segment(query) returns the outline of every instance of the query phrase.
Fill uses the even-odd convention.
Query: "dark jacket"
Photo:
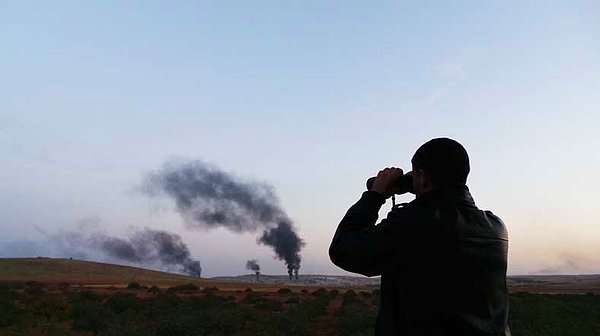
[[[511,335],[507,325],[508,303],[506,281],[508,238],[506,229],[501,219],[490,212],[479,210],[469,192],[468,187],[432,192],[394,209],[377,226],[378,211],[385,202],[383,195],[369,191],[364,192],[360,200],[348,210],[338,227],[329,250],[330,257],[333,263],[348,271],[369,276],[381,275],[381,302],[376,324],[376,335],[425,336],[500,336]]]

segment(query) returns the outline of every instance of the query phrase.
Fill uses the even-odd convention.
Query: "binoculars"
[[[399,177],[393,182],[394,186],[394,189],[403,192],[407,192],[414,193],[413,186],[413,181],[412,172],[409,172]],[[377,177],[372,177],[367,180],[366,184],[367,190],[371,190],[372,187]]]

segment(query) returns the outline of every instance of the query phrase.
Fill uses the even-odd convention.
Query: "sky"
[[[162,229],[179,234],[202,265],[205,276],[244,274],[246,259],[258,258],[266,274],[285,274],[285,268],[269,248],[256,244],[256,233],[236,234],[223,229],[189,229],[169,199],[150,198],[138,191],[144,177],[172,159],[202,160],[244,179],[270,183],[305,243],[302,273],[347,274],[328,261],[327,249],[336,227],[348,207],[359,199],[365,180],[387,165],[408,169],[415,149],[431,138],[446,136],[460,141],[470,154],[471,168],[468,184],[479,208],[491,210],[504,220],[510,235],[509,274],[566,273],[600,273],[600,154],[600,4],[595,1],[388,1],[6,1],[0,0],[0,257],[49,255],[45,236],[90,227],[115,235],[126,235],[134,228]],[[381,216],[389,212],[390,203],[383,206]]]

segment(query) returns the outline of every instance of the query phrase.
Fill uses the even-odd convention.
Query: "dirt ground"
[[[288,288],[294,292],[313,291],[319,288],[336,289],[341,292],[350,288],[356,291],[371,291],[378,287],[370,286],[340,286],[297,283],[276,283],[229,281],[201,278],[194,278],[182,275],[143,269],[134,267],[68,259],[40,258],[0,258],[0,283],[35,281],[47,284],[54,284],[65,282],[74,285],[80,285],[91,288],[95,287],[102,288],[112,286],[119,288],[125,288],[129,283],[134,282],[149,286],[156,286],[162,289],[184,284],[192,283],[201,288],[216,287],[223,291],[233,292],[242,291],[248,288],[258,292],[273,293],[284,287]],[[508,282],[509,291],[513,293],[522,292],[556,294],[585,294],[589,293],[600,294],[600,275],[557,275],[553,276],[519,276],[509,277]]]

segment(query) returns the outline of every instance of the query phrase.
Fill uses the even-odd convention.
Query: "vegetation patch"
[[[136,282],[132,282],[128,284],[127,289],[132,290],[145,290],[148,288],[145,286],[143,286]]]
[[[284,295],[292,293],[292,290],[288,288],[280,288],[278,291],[279,294],[283,294]]]
[[[187,284],[181,285],[178,286],[170,287],[167,290],[168,293],[189,292],[197,292],[199,291],[199,287],[191,283]]]
[[[155,291],[155,295],[145,295],[121,289],[110,292],[75,288],[67,291],[47,290],[45,286],[35,283],[27,283],[16,289],[4,285],[0,289],[0,335],[88,335],[111,336],[212,335],[216,336],[279,335],[308,336],[319,331],[319,335],[352,336],[373,335],[378,305],[373,305],[379,296],[379,292],[367,293],[349,290],[341,294],[335,290],[318,289],[313,293],[265,293],[253,291],[235,293],[238,299],[231,295],[232,291],[199,291],[194,284],[173,287],[171,291],[193,293],[181,297],[164,291]],[[519,293],[510,295],[510,308],[509,325],[514,335],[533,336],[600,336],[600,295],[547,295]],[[330,321],[331,330],[317,329],[323,326],[324,321]],[[244,298],[238,302],[239,296],[245,294]]]

